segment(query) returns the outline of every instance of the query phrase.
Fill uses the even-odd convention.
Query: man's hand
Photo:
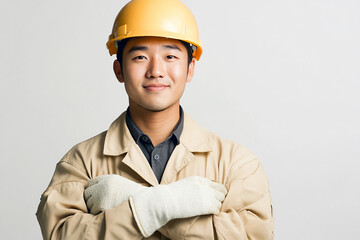
[[[89,180],[87,188],[85,190],[84,195],[86,202],[88,208],[92,214],[97,214],[107,209],[113,208],[125,201],[127,201],[130,196],[146,188],[146,187],[125,178],[118,175],[103,175]]]
[[[159,185],[155,187],[149,187],[133,195],[129,198],[134,217],[140,230],[144,237],[148,237],[172,219],[185,218],[202,215],[213,214],[218,214],[220,210],[222,201],[223,201],[227,192],[226,188],[221,184],[212,181],[202,177],[194,176],[166,185]]]

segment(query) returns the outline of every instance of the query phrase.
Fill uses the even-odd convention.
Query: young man
[[[111,54],[118,54],[113,66],[118,82],[124,83],[129,99],[129,108],[118,119],[114,121],[108,130],[72,148],[57,165],[56,170],[49,186],[42,196],[37,215],[44,239],[237,239],[273,239],[273,221],[271,201],[267,180],[262,165],[254,155],[240,145],[223,139],[199,127],[181,108],[179,102],[187,82],[191,81],[195,66],[195,59],[199,60],[202,51],[195,20],[190,11],[179,0],[133,0],[122,9],[115,21],[112,34],[107,45]]]

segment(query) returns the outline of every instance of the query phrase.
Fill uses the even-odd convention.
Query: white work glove
[[[223,201],[227,192],[226,188],[221,184],[212,181],[203,177],[193,176],[181,180],[167,185],[159,185],[155,187],[149,187],[129,197],[129,199],[133,214],[139,228],[144,237],[149,237],[158,229],[165,225],[169,220],[180,218],[185,218],[202,215],[213,214],[218,214],[220,210],[222,201]]]
[[[117,206],[123,202],[128,200],[129,196],[142,190],[147,188],[126,178],[122,177],[118,175],[102,175],[89,180],[88,185],[84,192],[84,195],[86,202],[88,208],[92,214],[97,214],[107,209],[113,208]]]

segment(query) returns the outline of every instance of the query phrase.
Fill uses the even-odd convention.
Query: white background
[[[360,95],[360,0],[258,0],[246,1],[224,0],[220,1],[186,0],[187,4],[197,18],[204,49],[202,59],[197,63],[195,78],[188,85],[182,100],[183,108],[204,127],[226,138],[239,142],[254,152],[263,163],[270,181],[275,213],[275,240],[360,239],[359,225],[360,205]],[[47,0],[2,0],[0,4],[0,139],[1,143],[0,178],[0,225],[1,239],[42,239],[35,215],[40,196],[47,186],[57,163],[72,146],[107,129],[111,123],[127,106],[127,97],[122,85],[117,82],[112,71],[112,60],[105,46],[115,16],[126,1],[65,0],[61,1]]]

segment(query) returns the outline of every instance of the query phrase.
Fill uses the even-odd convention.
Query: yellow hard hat
[[[117,54],[117,41],[128,38],[150,36],[162,37],[176,39],[184,41],[196,46],[196,49],[193,53],[193,57],[197,60],[199,60],[202,53],[201,41],[199,40],[197,24],[195,18],[191,12],[183,3],[178,0],[132,0],[121,9],[115,20],[112,32],[107,43],[110,55]]]

